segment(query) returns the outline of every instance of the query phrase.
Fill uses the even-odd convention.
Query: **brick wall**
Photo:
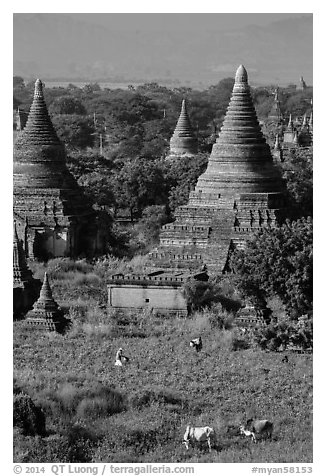
[[[152,309],[156,310],[175,311],[187,311],[187,302],[183,295],[181,287],[170,286],[132,285],[126,285],[110,284],[108,287],[108,306],[112,308]]]

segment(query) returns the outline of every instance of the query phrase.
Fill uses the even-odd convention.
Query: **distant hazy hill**
[[[238,64],[243,63],[249,71],[251,83],[277,83],[284,85],[291,82],[298,83],[302,74],[308,84],[312,84],[312,19],[307,17],[288,19],[272,23],[264,27],[253,26],[227,31],[164,31],[164,25],[160,31],[127,31],[122,33],[86,23],[78,22],[67,16],[60,14],[37,14],[21,15],[14,15],[14,74],[29,78],[41,77],[47,79],[82,79],[91,80],[120,79],[131,80],[178,79],[182,82],[212,84],[227,76],[233,76]]]

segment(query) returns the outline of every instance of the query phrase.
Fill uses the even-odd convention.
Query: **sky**
[[[297,81],[302,74],[309,85],[312,81],[312,14],[306,13],[108,13],[86,13],[46,12],[42,11],[32,13],[17,12],[14,16],[14,74],[24,77],[28,81],[37,76],[46,80],[77,81],[105,81],[118,80],[124,82],[136,81],[143,82],[152,80],[185,81],[195,87],[207,86],[233,74],[236,67],[241,63],[246,65],[256,84],[276,83],[282,85]],[[297,20],[292,22],[281,22],[287,19]],[[253,25],[257,28],[245,28]]]
[[[250,25],[252,24],[262,26],[269,24],[269,23],[287,18],[299,17],[310,14],[298,13],[221,13],[216,14],[212,13],[175,13],[171,14],[167,13],[139,13],[135,14],[127,13],[110,15],[106,15],[99,13],[68,13],[68,15],[76,20],[100,25],[111,28],[117,31],[134,29],[147,30],[153,30],[164,27],[165,30],[186,29],[192,28],[197,29],[220,29],[225,30]]]

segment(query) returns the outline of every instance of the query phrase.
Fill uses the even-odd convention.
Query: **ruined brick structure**
[[[77,183],[68,170],[66,164],[66,154],[64,145],[59,139],[55,131],[47,110],[43,95],[43,83],[38,79],[35,84],[34,98],[25,128],[18,134],[14,147],[14,217],[16,221],[18,235],[23,243],[27,257],[45,259],[50,257],[65,256],[75,256],[81,253],[91,255],[103,247],[103,241],[98,232],[95,213],[84,197]]]
[[[65,318],[63,312],[53,298],[47,275],[46,271],[39,297],[32,310],[27,313],[26,320],[26,326],[41,330],[56,331],[60,332],[64,330],[68,322]]]
[[[192,156],[196,154],[198,150],[198,142],[196,137],[193,131],[187,111],[186,101],[185,98],[182,102],[181,112],[174,132],[170,141],[170,151],[168,157],[174,158],[174,157],[187,155]]]
[[[219,136],[213,146],[206,171],[199,177],[195,190],[190,193],[188,204],[178,208],[175,213],[175,222],[162,226],[159,247],[149,254],[153,265],[162,268],[195,270],[205,265],[209,271],[221,273],[227,270],[228,257],[234,248],[243,247],[249,235],[263,227],[273,227],[283,220],[286,214],[284,193],[285,186],[278,169],[274,164],[270,149],[261,131],[251,97],[246,69],[241,65],[236,72],[234,88]]]
[[[39,294],[41,286],[41,281],[37,279],[34,279],[31,271],[27,265],[24,251],[22,244],[18,237],[16,226],[14,223],[13,253],[13,309],[14,319],[19,319],[23,318],[27,311],[31,309]]]

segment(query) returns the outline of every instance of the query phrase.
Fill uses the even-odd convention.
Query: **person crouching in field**
[[[116,354],[115,366],[122,366],[123,364],[123,362],[128,362],[129,360],[129,358],[123,355],[123,351],[120,347]]]

